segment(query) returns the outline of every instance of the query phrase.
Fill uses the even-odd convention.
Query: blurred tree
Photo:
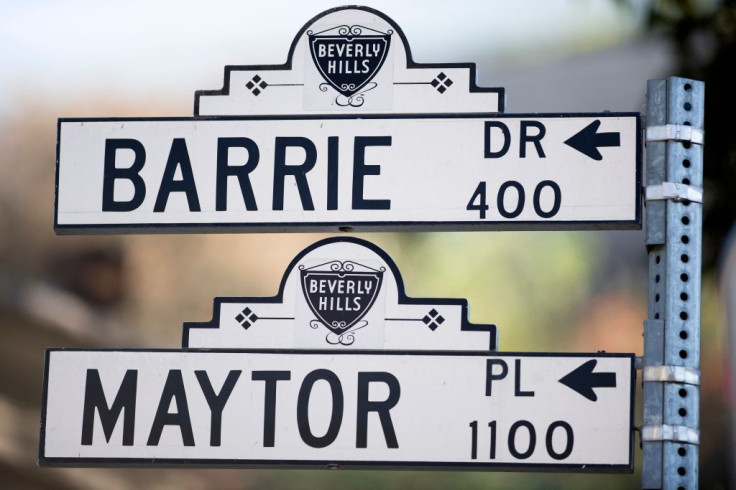
[[[706,105],[705,118],[706,144],[704,148],[704,188],[705,186],[703,264],[706,271],[714,267],[720,255],[725,236],[736,221],[736,206],[730,202],[731,193],[736,187],[736,140],[733,136],[733,125],[729,119],[736,111],[736,73],[732,67],[736,59],[736,0],[715,1],[681,0],[660,0],[652,2],[649,23],[650,30],[663,32],[673,40],[676,51],[677,75],[704,81],[706,85]]]

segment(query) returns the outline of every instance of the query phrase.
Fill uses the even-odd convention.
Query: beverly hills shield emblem
[[[360,322],[373,305],[381,287],[384,269],[376,269],[350,261],[337,260],[310,267],[300,266],[302,288],[307,304],[317,319],[309,324],[314,328],[320,323],[339,337],[350,330],[367,326],[367,321]]]
[[[345,97],[351,97],[362,90],[367,91],[375,87],[375,83],[368,85],[381,68],[387,56],[393,31],[381,32],[364,26],[354,25],[350,26],[344,25],[315,33],[308,31],[310,50],[313,60],[320,74],[328,84]],[[326,91],[328,87],[319,86],[322,91]]]

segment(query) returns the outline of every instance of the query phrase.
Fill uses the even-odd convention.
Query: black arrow
[[[601,124],[601,120],[596,120],[565,141],[566,144],[578,151],[595,160],[599,161],[603,158],[601,154],[598,150],[598,147],[615,147],[620,146],[620,133],[616,132],[598,133],[597,131]]]
[[[612,372],[605,372],[593,373],[593,370],[597,364],[597,360],[593,359],[586,362],[569,373],[560,379],[559,382],[565,385],[591,401],[597,401],[597,396],[593,389],[594,388],[616,387],[616,374]]]

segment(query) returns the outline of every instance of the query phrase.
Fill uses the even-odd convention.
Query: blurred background
[[[234,489],[319,488],[639,488],[641,463],[637,439],[636,474],[628,475],[374,471],[96,469],[39,469],[36,463],[45,347],[181,347],[181,322],[210,320],[214,296],[273,296],[286,266],[299,251],[326,235],[314,234],[256,235],[56,236],[53,230],[54,172],[57,117],[192,116],[195,89],[221,89],[224,65],[283,63],[295,33],[314,15],[342,3],[334,1],[151,1],[100,2],[91,0],[0,2],[0,485],[4,488],[230,488]],[[736,253],[728,236],[736,219],[736,207],[728,198],[736,188],[736,137],[728,118],[735,110],[736,8],[733,1],[643,0],[474,1],[470,0],[363,1],[380,10],[402,26],[417,62],[476,62],[479,86],[506,87],[507,112],[645,111],[646,80],[676,75],[706,80],[706,187],[702,325],[701,488],[734,488],[732,446],[734,401],[728,327],[736,324]],[[472,322],[498,324],[502,351],[642,352],[642,324],[646,317],[647,268],[643,234],[637,231],[533,233],[378,233],[361,235],[385,249],[400,266],[409,296],[469,298]]]

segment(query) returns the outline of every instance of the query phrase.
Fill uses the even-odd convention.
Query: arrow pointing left
[[[620,146],[620,132],[597,132],[602,122],[599,120],[595,120],[577,133],[565,141],[567,145],[595,160],[600,161],[603,157],[597,148],[601,147],[616,147]]]
[[[598,360],[591,359],[575,369],[560,379],[559,382],[567,386],[589,400],[593,401],[597,401],[597,395],[593,388],[601,388],[616,387],[616,374],[612,372],[603,372],[593,373]]]

